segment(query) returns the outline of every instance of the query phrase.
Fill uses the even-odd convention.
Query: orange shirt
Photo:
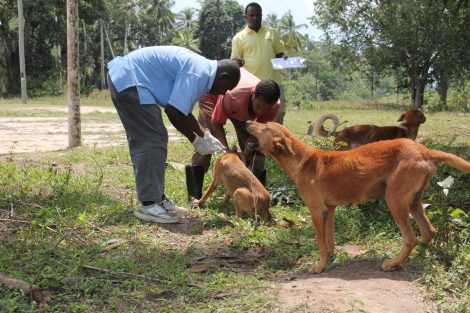
[[[259,116],[255,113],[248,110],[249,102],[251,95],[254,93],[257,83],[261,80],[243,68],[240,68],[240,80],[237,86],[219,98],[212,114],[212,121],[218,122],[220,124],[224,125],[229,117],[240,121],[255,120],[261,123],[265,123],[269,121],[273,121],[276,116],[280,106],[279,99],[277,103],[272,106],[271,110]]]

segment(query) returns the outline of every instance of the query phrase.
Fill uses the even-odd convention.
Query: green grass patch
[[[232,202],[224,209],[218,205],[224,194],[221,186],[209,200],[206,208],[190,210],[188,224],[175,228],[140,222],[131,213],[138,205],[135,196],[135,185],[127,147],[82,147],[72,150],[24,155],[11,154],[3,158],[0,166],[0,273],[36,284],[51,291],[54,297],[45,306],[31,303],[28,296],[0,284],[0,312],[173,312],[271,312],[276,306],[276,290],[271,286],[273,280],[287,273],[306,271],[318,260],[318,250],[309,212],[301,200],[293,183],[273,159],[267,159],[268,189],[272,196],[272,212],[277,220],[288,219],[295,223],[290,229],[279,225],[256,225],[247,217],[240,219],[235,216]],[[439,304],[443,312],[465,312],[470,306],[469,270],[470,254],[469,238],[470,176],[442,164],[426,191],[423,202],[431,204],[426,210],[438,232],[429,247],[417,247],[404,265],[404,270],[411,272],[427,289],[429,298]],[[336,213],[336,241],[338,245],[360,244],[365,252],[363,257],[376,263],[377,268],[385,258],[398,253],[401,243],[401,236],[383,200],[363,204],[338,207]],[[370,123],[382,125],[394,125],[402,109],[393,106],[381,108],[348,102],[313,103],[311,108],[287,112],[286,125],[294,134],[312,145],[327,145],[328,141],[318,141],[306,136],[307,122],[329,111],[337,114],[350,125]],[[420,133],[427,146],[448,151],[470,160],[470,143],[465,135],[455,130],[466,127],[470,119],[468,114],[439,112],[430,114]],[[185,178],[182,172],[167,165],[166,190],[171,199],[181,205],[186,204]],[[190,164],[192,146],[186,140],[169,144],[168,162]],[[351,262],[345,253],[337,252],[330,260],[327,269]],[[60,105],[64,98],[34,99],[31,106]],[[447,197],[438,183],[450,175],[456,179]],[[0,115],[18,104],[0,100]],[[105,94],[97,94],[90,105],[109,101]],[[194,271],[194,267],[203,264],[208,266],[208,271]],[[93,113],[96,118],[108,119],[107,113]],[[212,178],[210,170],[204,181],[206,187]],[[108,271],[90,270],[83,266],[90,266]],[[234,133],[230,126],[228,131],[233,141]],[[117,242],[117,246],[108,249],[109,245]],[[128,273],[128,278],[115,273]]]

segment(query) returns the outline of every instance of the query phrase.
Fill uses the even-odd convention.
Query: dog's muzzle
[[[247,139],[247,148],[251,150],[252,150],[256,149],[259,145],[258,139],[252,134],[251,135],[249,128],[251,123],[252,125],[253,121],[248,120],[246,123],[246,128],[249,134],[250,134]]]

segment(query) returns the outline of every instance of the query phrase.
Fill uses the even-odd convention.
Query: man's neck
[[[247,27],[250,29],[256,32],[257,32],[261,29],[261,25],[257,28],[253,28],[249,26]]]

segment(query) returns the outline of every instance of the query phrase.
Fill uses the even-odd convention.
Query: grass
[[[273,198],[272,213],[278,219],[287,218],[295,222],[293,227],[262,225],[256,227],[249,218],[235,218],[233,207],[221,208],[217,204],[224,194],[220,187],[204,209],[190,210],[190,216],[182,226],[170,226],[142,223],[133,217],[132,211],[137,205],[133,175],[127,147],[112,147],[100,148],[85,146],[72,150],[31,154],[10,154],[2,157],[0,163],[0,230],[0,273],[30,282],[52,291],[54,297],[45,305],[38,305],[17,290],[5,288],[0,282],[0,312],[182,312],[268,312],[279,309],[273,282],[287,273],[305,271],[319,258],[308,210],[303,204],[290,180],[273,160],[267,159],[269,189]],[[404,265],[404,270],[411,273],[427,290],[429,299],[437,303],[444,312],[465,312],[470,306],[469,270],[470,254],[469,236],[470,176],[441,165],[426,193],[425,202],[433,204],[428,210],[438,233],[429,248],[418,247]],[[383,200],[366,204],[338,207],[336,222],[336,240],[338,244],[361,244],[366,252],[364,257],[380,266],[381,260],[398,252],[402,240]],[[327,111],[337,114],[350,125],[361,123],[392,125],[402,111],[401,107],[385,106],[381,109],[363,103],[341,102],[318,102],[305,109],[287,112],[285,125],[295,134],[314,145],[318,143],[305,136],[307,123]],[[419,131],[428,146],[448,151],[470,159],[468,136],[458,131],[470,123],[469,113],[428,113],[428,120]],[[186,204],[185,180],[184,173],[167,166],[166,193],[178,204]],[[32,99],[26,107],[14,100],[0,100],[0,117],[12,112],[28,112],[27,108],[37,108],[47,105],[65,105],[64,98]],[[169,145],[168,161],[186,164],[190,162],[192,147],[187,141]],[[83,106],[111,106],[106,94],[97,94],[82,101]],[[450,175],[457,178],[447,198],[436,183]],[[345,253],[337,252],[328,265],[327,270],[351,262]],[[126,277],[87,269],[82,266],[91,266],[140,276]],[[110,113],[88,115],[83,118],[110,120],[116,117]],[[211,177],[210,173],[204,178],[206,187]],[[45,115],[32,109],[29,114]],[[207,271],[198,270],[198,266],[206,267]],[[229,132],[234,139],[234,131],[229,127]]]

